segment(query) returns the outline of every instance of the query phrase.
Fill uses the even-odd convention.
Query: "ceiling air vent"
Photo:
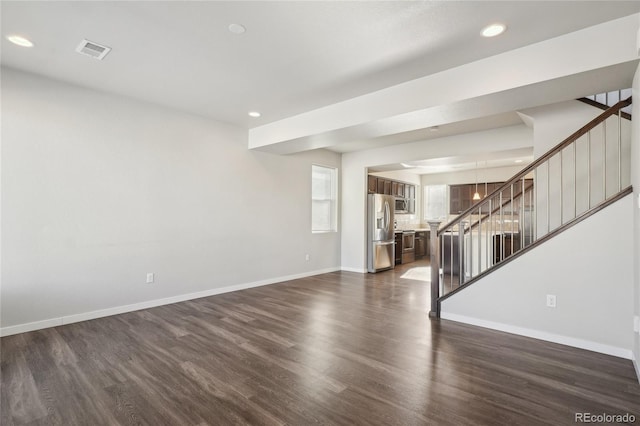
[[[85,39],[80,43],[76,49],[77,52],[94,58],[100,60],[101,60],[110,52],[111,48],[106,46],[100,45]]]

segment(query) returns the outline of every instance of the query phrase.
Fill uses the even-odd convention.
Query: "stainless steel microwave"
[[[408,200],[404,198],[396,198],[395,201],[395,213],[407,213],[409,212],[408,205]]]

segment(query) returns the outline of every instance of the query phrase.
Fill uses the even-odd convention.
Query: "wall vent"
[[[111,48],[85,39],[77,46],[76,50],[77,52],[94,58],[100,60],[104,59],[105,56],[110,52]]]

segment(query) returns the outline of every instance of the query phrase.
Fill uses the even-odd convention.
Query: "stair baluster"
[[[622,110],[628,108],[632,101],[630,97],[611,107],[529,165],[501,186],[451,221],[443,226],[437,222],[431,222],[432,304],[430,315],[439,316],[440,302],[499,267],[630,192],[629,166],[622,162],[629,158],[622,153],[631,139],[625,137],[624,122],[632,118]],[[613,173],[614,168],[617,175],[616,189],[607,190],[608,173]],[[616,136],[607,136],[607,121],[617,126]],[[594,144],[599,147],[601,162],[593,165]],[[594,179],[601,172],[601,189]],[[610,155],[614,145],[617,149],[616,156]],[[607,139],[612,137],[616,138],[616,145]],[[557,205],[552,205],[553,199],[552,195],[556,196]],[[564,204],[572,201],[574,206]]]

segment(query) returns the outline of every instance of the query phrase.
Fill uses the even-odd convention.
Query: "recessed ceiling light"
[[[483,29],[481,33],[483,37],[493,37],[501,34],[506,30],[506,26],[503,24],[496,23],[488,26]]]
[[[246,28],[243,25],[235,23],[233,23],[228,26],[228,30],[232,33],[235,34],[242,34],[246,32]]]
[[[257,118],[261,116],[261,113],[256,111],[252,111],[248,113],[249,116],[255,118]]]
[[[6,38],[12,43],[22,47],[33,47],[34,44],[29,40],[21,36],[17,35],[10,35]]]
[[[516,161],[515,159],[515,163],[522,163],[525,161],[521,159],[517,159]]]

